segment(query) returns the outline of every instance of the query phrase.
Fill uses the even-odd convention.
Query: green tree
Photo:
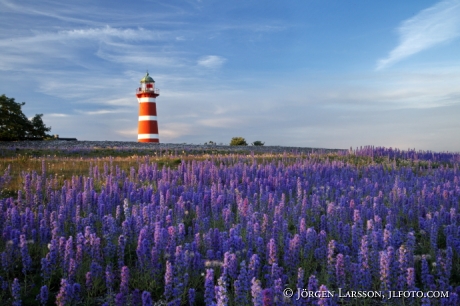
[[[4,94],[0,96],[0,140],[11,140],[38,139],[42,139],[50,136],[46,133],[51,130],[51,127],[46,127],[42,119],[43,114],[36,114],[30,121],[22,111],[22,106],[25,105],[25,102],[20,103],[16,102],[14,98],[8,98]]]
[[[255,141],[251,144],[254,146],[264,146],[264,142],[258,140],[256,141]]]
[[[231,139],[230,146],[247,146],[247,144],[246,140],[242,137],[234,137]]]

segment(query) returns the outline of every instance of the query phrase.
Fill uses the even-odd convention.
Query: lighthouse
[[[139,104],[138,138],[138,142],[150,142],[159,143],[159,138],[157,117],[156,104],[156,97],[159,96],[159,89],[155,89],[155,82],[152,77],[150,77],[148,71],[145,76],[140,81],[140,87],[136,90],[136,94]]]

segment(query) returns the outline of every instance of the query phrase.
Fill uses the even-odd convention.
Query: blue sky
[[[345,148],[369,145],[439,151],[460,151],[460,11],[460,0],[432,1],[250,1],[74,1],[70,4],[59,1],[20,1],[0,0],[0,93],[25,103],[24,111],[29,117],[43,112],[45,124],[52,126],[52,133],[81,140],[113,140],[136,141],[138,108],[135,91],[147,69],[162,92],[157,101],[160,141],[171,143],[203,143],[211,140],[220,143],[228,143],[233,136],[244,136],[248,142],[260,140],[269,145],[336,148]]]

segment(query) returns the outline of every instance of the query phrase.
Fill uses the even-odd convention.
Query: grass
[[[33,172],[42,173],[44,164],[47,176],[54,176],[60,184],[74,176],[89,176],[90,167],[97,167],[102,172],[106,166],[109,170],[117,167],[122,171],[129,172],[131,168],[137,169],[139,164],[147,160],[157,163],[159,168],[166,167],[176,168],[182,161],[197,160],[211,160],[215,157],[220,156],[236,157],[238,155],[246,155],[248,159],[252,159],[259,163],[272,160],[284,162],[293,162],[299,158],[307,158],[306,154],[255,152],[245,150],[232,152],[224,150],[203,148],[203,150],[184,151],[180,152],[170,149],[122,149],[98,147],[78,149],[60,149],[56,150],[46,149],[0,149],[0,176],[10,165],[11,169],[11,179],[0,191],[0,197],[16,196],[18,191],[23,187],[23,172]],[[358,167],[364,167],[371,164],[382,165],[387,169],[398,168],[403,166],[412,168],[415,173],[425,172],[443,166],[452,166],[445,163],[435,163],[419,160],[419,161],[400,159],[391,160],[385,157],[358,156],[353,154],[344,155],[336,150],[329,150],[329,152],[315,152],[312,148],[312,153],[308,153],[309,161],[328,162],[338,161]]]
[[[135,155],[124,157],[118,157],[108,156],[103,152],[92,153],[92,157],[80,157],[61,155],[58,153],[54,155],[47,155],[43,154],[36,156],[30,152],[25,153],[19,153],[14,156],[0,157],[0,176],[10,165],[10,169],[11,180],[2,188],[0,196],[4,197],[17,195],[17,191],[23,187],[23,172],[35,172],[40,174],[45,169],[47,176],[52,176],[58,178],[58,181],[62,184],[64,180],[68,180],[75,176],[88,176],[90,167],[98,167],[101,172],[106,167],[114,168],[118,167],[119,169],[129,173],[131,167],[137,168],[138,164],[145,161],[146,157],[152,162],[156,162],[159,166],[176,167],[182,160],[173,156],[160,157],[152,156],[141,156]]]

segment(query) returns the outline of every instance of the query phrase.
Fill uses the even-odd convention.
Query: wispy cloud
[[[70,116],[68,114],[58,113],[50,113],[52,114],[47,114],[47,116],[56,117],[66,117]]]
[[[101,26],[107,24],[116,25],[139,24],[142,19],[142,24],[146,25],[151,24],[176,24],[171,19],[177,14],[184,14],[181,10],[173,7],[166,12],[162,11],[163,13],[155,12],[155,18],[150,18],[152,14],[147,10],[139,10],[133,5],[127,7],[122,10],[117,9],[111,6],[105,6],[102,10],[98,4],[75,5],[75,3],[49,0],[50,1],[20,1],[23,3],[18,5],[18,1],[0,0],[0,6],[6,12],[18,13],[32,16],[32,18],[41,18],[42,21],[55,21],[73,24],[96,26]]]
[[[119,39],[125,41],[151,41],[160,39],[159,33],[141,28],[134,29],[130,28],[115,28],[108,26],[93,28],[85,28],[52,32],[35,33],[33,36],[13,38],[11,37],[8,39],[0,40],[0,46],[13,48],[14,47],[19,48],[29,44],[56,42],[61,42],[64,40],[77,40],[84,39],[100,41],[110,41],[114,39]]]
[[[241,119],[237,118],[228,118],[222,117],[220,118],[212,118],[200,120],[197,121],[197,123],[206,127],[219,128],[228,128],[240,125],[243,123]]]
[[[0,0],[0,4],[10,11],[15,12],[20,12],[23,14],[48,17],[58,19],[62,21],[71,22],[83,23],[87,24],[91,21],[84,19],[80,18],[76,18],[62,14],[56,13],[58,10],[56,6],[60,3],[45,3],[48,5],[52,5],[53,9],[44,10],[35,8],[31,5],[19,5],[15,2],[10,1],[6,0]],[[97,22],[90,22],[94,24]],[[59,8],[62,9],[62,7]]]
[[[139,62],[139,58],[152,60],[152,52],[150,56],[140,53],[138,45],[144,42],[156,43],[161,40],[168,40],[166,32],[147,30],[143,28],[116,28],[109,26],[93,28],[81,28],[52,32],[36,32],[32,35],[0,39],[0,55],[2,59],[0,66],[0,70],[14,70],[32,66],[36,67],[47,66],[54,63],[58,60],[62,60],[61,65],[67,65],[71,64],[88,69],[93,68],[88,63],[88,54],[93,54],[105,60],[119,62],[126,62],[130,65]],[[168,63],[172,60],[164,57],[154,62]],[[157,54],[153,54],[156,58],[161,57]]]
[[[120,113],[126,113],[126,109],[117,109],[113,110],[105,109],[100,109],[102,110],[90,111],[81,111],[77,110],[77,112],[87,115],[102,115]]]
[[[209,55],[201,58],[197,62],[199,66],[202,66],[208,68],[220,68],[226,61],[226,59],[220,56],[213,55]]]
[[[446,42],[460,36],[460,0],[444,0],[429,8],[423,10],[415,16],[403,22],[398,29],[400,40],[399,45],[391,51],[387,58],[380,59],[377,64],[377,70],[383,69],[405,58],[444,42]]]

